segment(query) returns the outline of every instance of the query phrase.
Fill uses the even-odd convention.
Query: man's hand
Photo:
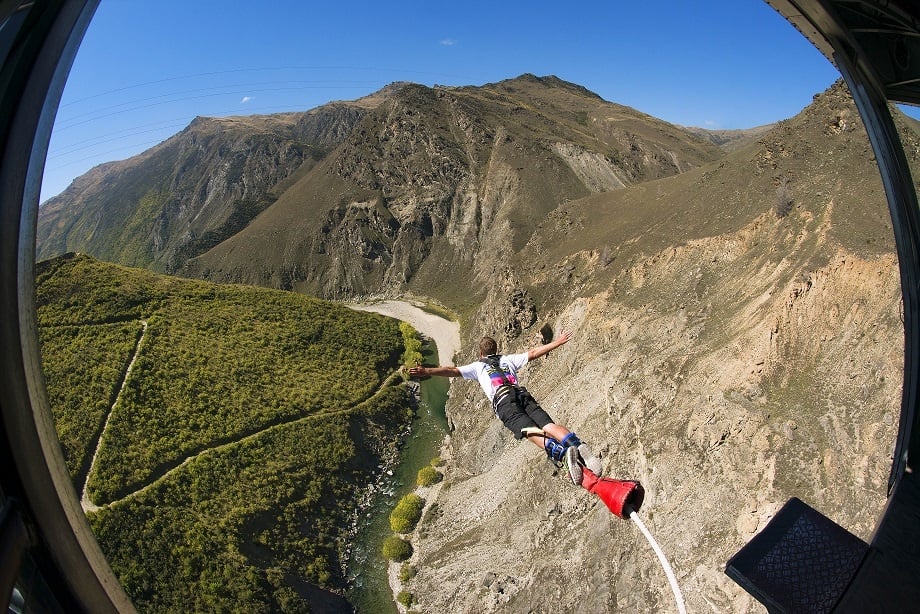
[[[543,345],[532,349],[528,351],[528,360],[533,360],[547,354],[554,349],[564,344],[570,340],[572,336],[572,332],[563,330],[557,338],[549,343]]]
[[[427,369],[423,366],[417,365],[409,369],[409,375],[412,377],[423,377],[427,375]]]

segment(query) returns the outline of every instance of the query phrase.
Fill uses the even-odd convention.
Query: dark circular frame
[[[51,416],[40,359],[34,301],[35,232],[41,183],[52,125],[73,58],[100,0],[0,0],[0,291],[0,576],[0,604],[5,605],[15,584],[34,611],[131,612],[135,609],[107,562],[90,529],[68,476]],[[871,549],[883,551],[904,577],[918,577],[920,556],[912,547],[920,534],[920,491],[910,461],[917,456],[920,437],[911,437],[918,422],[917,402],[920,377],[920,328],[917,315],[920,286],[920,219],[915,188],[889,107],[891,101],[920,104],[920,9],[904,0],[766,0],[837,66],[850,88],[873,147],[886,192],[898,254],[904,306],[905,348],[901,417],[889,482],[889,498],[872,540]],[[917,588],[895,590],[897,599],[892,600],[892,585],[899,577],[885,580],[867,557],[849,584],[846,592],[863,596],[876,606],[898,603],[916,606]]]

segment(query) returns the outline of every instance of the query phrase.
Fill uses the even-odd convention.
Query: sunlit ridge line
[[[228,84],[210,87],[182,90],[136,98],[104,107],[97,107],[92,110],[68,116],[57,121],[64,123],[103,111],[115,109],[138,103],[185,94],[205,92],[212,92],[216,90],[236,89],[243,88],[238,91],[223,93],[245,93],[251,91],[285,91],[289,89],[317,89],[325,86],[319,85],[306,87],[286,88],[264,88],[256,90],[252,88],[260,86],[275,85],[316,84],[327,83],[321,81],[290,81],[283,81]],[[365,82],[350,80],[351,81],[328,82],[328,88],[353,88],[365,85],[369,88],[379,87],[376,82]],[[183,100],[181,97],[175,100]]]
[[[53,132],[49,159],[56,157],[54,154],[58,153],[60,149],[67,149],[88,143],[95,140],[119,134],[131,132],[128,136],[139,133],[134,131],[138,129],[159,127],[163,129],[188,126],[191,121],[188,114],[180,117],[175,117],[154,122],[136,125],[131,127],[104,133],[88,139],[82,139],[68,143],[54,143],[61,136],[55,131]],[[206,113],[199,113],[194,117],[248,117],[266,114],[295,113],[304,113],[310,111],[290,110],[287,105],[267,105],[261,106],[246,107],[246,112],[240,112],[241,109],[224,110]],[[145,130],[142,132],[149,132],[152,130]],[[270,113],[261,113],[266,111]]]
[[[126,86],[102,92],[62,104],[61,108],[110,94],[146,86],[173,81],[232,73],[292,70],[348,70],[388,72],[404,74],[437,75],[457,79],[459,75],[448,75],[440,72],[415,70],[399,68],[347,66],[288,66],[282,67],[244,68],[176,76]]]
[[[103,138],[105,135],[88,140],[83,143],[79,143],[69,146],[63,151],[56,151],[48,156],[47,160],[53,160],[82,151],[93,148],[97,146],[144,134],[165,130],[172,130],[183,127],[187,124],[178,123],[170,125],[131,132],[120,136],[114,136],[111,138]]]
[[[136,145],[128,145],[104,151],[89,157],[84,157],[78,160],[57,164],[53,164],[54,168],[63,168],[84,162],[92,158],[96,158],[127,149],[142,147],[148,147],[164,142],[179,132],[175,132],[162,139],[145,141]],[[224,112],[211,113],[198,116],[202,117],[221,118],[232,117],[249,117],[257,113],[241,114],[235,111],[222,111]],[[287,107],[260,107],[251,109],[254,111],[265,111],[274,110],[274,113],[297,113],[305,111],[292,111],[287,109]],[[55,147],[51,149],[53,153],[49,155],[48,160],[58,159],[60,157],[73,154],[73,151],[65,152],[58,154]],[[97,166],[108,162],[119,161],[117,160],[103,160],[96,163],[91,163],[91,167]],[[187,127],[188,123],[177,125]],[[115,138],[105,142],[110,142],[119,139]],[[138,152],[138,154],[143,153],[146,149]],[[169,128],[169,126],[164,126],[163,129]],[[156,131],[154,129],[145,132]],[[131,135],[128,135],[121,138],[126,138]]]

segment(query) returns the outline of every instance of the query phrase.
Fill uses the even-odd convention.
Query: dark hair
[[[480,354],[483,356],[489,356],[493,355],[497,353],[497,343],[493,338],[489,337],[483,337],[480,342],[479,345]]]

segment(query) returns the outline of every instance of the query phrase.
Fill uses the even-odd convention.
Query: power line
[[[372,88],[377,84],[358,81],[275,81],[273,82],[261,82],[229,84],[204,88],[187,89],[132,99],[105,107],[96,107],[91,111],[67,116],[59,122],[64,123],[103,111],[118,109],[132,104],[186,94],[209,92],[231,88],[237,89],[242,88],[239,92],[234,91],[228,93],[245,93],[256,88],[261,88],[257,91],[275,91],[271,88],[266,89],[261,86],[270,86],[291,85],[296,87],[274,88],[280,91],[301,89],[340,88],[344,87],[351,88],[363,87]],[[186,100],[188,98],[177,98],[176,101]]]
[[[325,87],[304,87],[302,88],[281,88],[233,90],[195,96],[191,96],[147,104],[142,104],[112,112],[99,114],[82,120],[69,123],[65,120],[60,125],[56,124],[54,128],[55,132],[62,132],[78,126],[118,115],[179,102],[184,102],[222,96],[261,93],[272,93],[286,91],[301,91],[313,89],[329,89]],[[345,86],[350,89],[364,89],[357,86]],[[299,109],[305,111],[310,109]]]
[[[62,104],[62,108],[97,98],[133,89],[175,81],[208,77],[229,74],[253,72],[263,73],[273,71],[307,70],[312,71],[318,70],[331,71],[356,71],[390,73],[412,75],[410,74],[432,76],[442,79],[462,79],[460,75],[450,75],[440,72],[430,71],[410,70],[401,68],[348,66],[289,66],[283,67],[245,68],[173,76],[151,81],[133,84],[94,94]]]

